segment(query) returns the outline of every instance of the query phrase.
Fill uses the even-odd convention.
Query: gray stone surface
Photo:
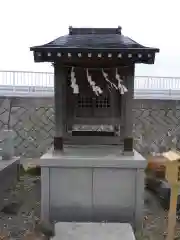
[[[146,166],[146,161],[141,155],[135,152],[134,156],[124,156],[120,154],[118,146],[92,146],[90,147],[75,146],[65,149],[64,153],[57,153],[54,155],[50,152],[42,157],[39,162],[41,166],[41,182],[42,190],[41,194],[42,198],[41,202],[42,212],[41,216],[43,221],[56,221],[101,222],[105,221],[112,222],[127,222],[132,224],[135,229],[140,229],[142,226],[143,192],[144,192],[144,169]]]
[[[15,145],[16,155],[20,155],[28,157],[36,157],[40,156],[47,151],[47,149],[53,144],[54,128],[54,105],[52,97],[42,98],[2,98],[0,100],[0,130],[8,126],[14,130],[15,134]],[[134,116],[134,131],[135,147],[138,152],[145,153],[161,149],[161,145],[165,145],[166,149],[170,145],[167,134],[168,131],[172,132],[172,136],[177,135],[177,143],[179,146],[180,126],[179,127],[180,119],[180,101],[172,100],[151,100],[135,99],[133,108]],[[8,122],[10,112],[10,121]]]
[[[17,183],[19,171],[19,158],[14,158],[11,160],[0,160],[0,210],[1,210],[3,206],[2,204],[4,200],[5,197],[6,199],[8,192],[7,194],[7,190]]]
[[[52,238],[52,240],[104,240],[121,240],[119,239],[126,240],[135,240],[135,237],[132,228],[130,224],[122,223],[56,223],[55,226],[55,237]]]
[[[127,169],[132,168],[130,169],[136,168],[134,169],[140,168],[144,169],[146,167],[147,163],[144,157],[135,150],[133,155],[123,155],[118,146],[105,146],[101,145],[93,146],[90,145],[86,146],[78,145],[73,146],[65,146],[63,152],[51,150],[44,154],[41,158],[36,160],[35,163],[41,166],[46,167],[88,167],[93,168],[91,167],[101,168],[105,167],[114,168],[123,168]]]

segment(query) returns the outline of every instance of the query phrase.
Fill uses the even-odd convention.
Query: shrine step
[[[58,239],[65,240],[67,239],[76,240],[121,240],[119,239],[126,240],[135,240],[135,237],[131,225],[127,223],[74,223],[59,222],[55,224],[55,236],[50,240],[60,240]]]

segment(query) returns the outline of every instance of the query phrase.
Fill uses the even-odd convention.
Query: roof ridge
[[[75,28],[71,26],[69,28],[69,35],[79,35],[96,34],[102,34],[100,35],[105,34],[120,34],[121,36],[121,29],[122,29],[119,25],[118,28],[93,28],[89,27]]]

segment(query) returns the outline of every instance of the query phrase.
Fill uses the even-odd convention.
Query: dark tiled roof
[[[32,46],[31,50],[46,49],[56,48],[61,49],[127,49],[131,48],[132,49],[148,49],[150,48],[145,47],[138,43],[128,37],[121,35],[121,28],[113,28],[111,29],[107,28],[101,29],[103,28],[71,28],[70,26],[69,31],[69,35],[67,35],[60,37],[49,43],[41,46],[33,47]],[[154,49],[155,51],[157,50],[158,52],[158,49]]]
[[[84,35],[67,35],[59,38],[43,46],[47,47],[51,47],[70,48],[142,48],[143,46],[137,43],[129,38],[122,35],[116,34],[102,34],[104,35],[96,34],[88,34]]]

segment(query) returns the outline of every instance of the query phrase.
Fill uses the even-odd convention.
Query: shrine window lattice
[[[79,99],[78,97],[77,106],[79,108],[94,108],[92,107],[99,108],[110,108],[110,99],[107,97],[100,98],[96,97],[97,98],[87,97],[80,97]]]

